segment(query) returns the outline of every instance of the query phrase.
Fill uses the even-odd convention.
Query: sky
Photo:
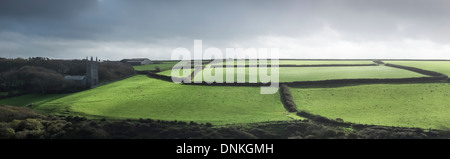
[[[299,0],[169,0],[12,0],[0,0],[0,57],[11,58],[45,57],[61,59],[79,59],[92,56],[105,60],[119,60],[125,58],[146,57],[155,60],[167,60],[171,58],[172,51],[177,48],[186,48],[192,51],[194,46],[194,40],[202,40],[203,50],[212,47],[219,48],[225,54],[225,48],[279,48],[280,58],[313,59],[450,59],[450,1],[445,0]]]

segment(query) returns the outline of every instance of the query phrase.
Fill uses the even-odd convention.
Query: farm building
[[[149,59],[147,58],[133,58],[131,59],[125,59],[121,60],[121,62],[129,64],[133,66],[140,65],[145,65],[154,63]]]

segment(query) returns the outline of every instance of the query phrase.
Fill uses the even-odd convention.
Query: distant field
[[[175,69],[176,73],[177,74],[173,77],[177,77],[182,78],[190,76],[191,74],[194,70],[195,69]],[[172,69],[170,69],[165,71],[159,72],[157,74],[171,77],[172,75],[171,76],[172,72]],[[186,75],[184,75],[183,72],[185,70],[189,73]]]
[[[152,64],[136,66],[133,66],[135,70],[140,71],[152,71],[156,70],[156,67],[159,67],[161,71],[162,70],[164,70],[173,69],[171,68],[179,62],[177,61],[165,61],[167,62],[163,62],[160,64]]]
[[[331,60],[327,61],[323,60],[279,60],[279,65],[314,65],[333,64],[375,64],[371,61],[357,60],[350,60],[346,61],[342,60]],[[231,64],[238,65],[238,61],[231,62],[224,61],[223,63],[217,63],[214,65],[226,65]],[[238,60],[246,65],[254,65],[259,63],[258,61],[254,62],[249,62],[249,60],[244,60],[246,61],[240,60]],[[267,63],[269,64],[272,62],[269,60],[267,60]]]
[[[385,63],[389,63],[401,65],[406,66],[419,68],[423,69],[437,72],[445,74],[449,76],[450,76],[450,61],[384,61]]]
[[[341,118],[345,121],[356,123],[395,126],[428,128],[443,129],[450,129],[450,85],[446,83],[444,84],[379,84],[332,88],[292,88],[290,89],[299,110],[305,110],[320,115],[334,119]]]
[[[334,64],[375,64],[371,61],[357,61],[359,60],[351,61],[342,61],[338,60],[334,61],[324,61],[316,60],[318,61],[304,60],[279,60],[279,65],[313,65]],[[178,63],[178,61],[165,61],[160,64],[153,64],[137,66],[133,66],[135,70],[140,71],[153,71],[158,67],[163,71],[167,70],[172,69],[174,65]],[[260,63],[258,62],[249,62],[249,60],[245,60],[245,65],[254,65]],[[229,64],[225,61],[222,63],[216,63],[212,65],[218,65]],[[238,64],[236,60],[233,64]],[[209,61],[204,61],[205,64]],[[268,64],[270,64],[270,60],[269,59]]]
[[[159,67],[161,71],[164,71],[172,69],[176,64],[182,62],[180,61],[163,61],[162,63],[158,64],[153,64],[137,66],[133,66],[135,70],[140,71],[152,71],[156,70],[156,67]],[[198,65],[205,65],[211,62],[209,61],[201,61],[201,64],[199,63]],[[191,61],[191,65],[194,65],[195,62],[193,61]],[[183,62],[180,64],[188,64],[187,62]]]
[[[279,76],[280,82],[307,81],[327,80],[332,79],[351,79],[366,78],[373,79],[377,78],[381,79],[388,78],[397,78],[420,77],[424,77],[425,75],[401,69],[394,68],[390,67],[380,66],[353,66],[349,67],[279,67]],[[237,71],[245,70],[246,81],[248,82],[249,76],[257,76],[258,71],[248,71],[252,68],[229,68],[234,70],[234,77],[236,81],[238,75],[245,75]],[[206,67],[204,72],[212,71],[213,73],[217,72],[215,68]],[[230,70],[227,68],[222,68],[223,77],[225,82],[226,76],[226,70]],[[194,79],[194,82],[200,80],[200,78]],[[268,70],[269,74],[271,73],[269,68]]]
[[[245,123],[271,121],[292,120],[280,101],[280,97],[278,93],[271,95],[260,95],[260,87],[228,87],[189,86],[148,78],[147,76],[139,75],[121,81],[98,87],[94,89],[68,95],[58,99],[53,100],[43,97],[45,99],[34,99],[41,102],[34,102],[39,105],[34,109],[46,113],[73,115],[81,115],[93,118],[132,119],[147,118],[164,120],[194,121],[203,123],[210,122],[214,124],[222,124]],[[17,105],[23,105],[30,102],[19,102],[23,100],[33,101],[34,100],[26,96],[14,98]],[[11,104],[4,100],[0,100],[0,103]]]

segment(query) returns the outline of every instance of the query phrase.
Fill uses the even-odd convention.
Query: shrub
[[[199,125],[193,121],[190,121],[190,125]]]
[[[341,118],[336,118],[336,121],[339,122],[343,123],[345,121]]]
[[[308,125],[303,123],[299,123],[297,124],[293,124],[289,125],[286,127],[286,131],[289,133],[301,132],[302,133],[306,131],[308,126]]]
[[[26,130],[22,131],[19,131],[15,133],[14,138],[19,139],[43,139],[44,137],[43,135],[44,131],[40,130]]]
[[[0,130],[0,139],[8,139],[12,138],[15,134],[15,133],[14,129],[10,128],[5,128],[1,127]]]
[[[314,121],[322,123],[335,125],[342,126],[349,126],[352,124],[348,123],[345,123],[343,122],[330,119],[327,118],[319,115],[315,115],[305,111],[301,111],[297,113],[297,115],[310,119]]]
[[[27,120],[23,120],[17,125],[16,130],[17,131],[31,130],[35,130],[40,131],[43,127],[43,126],[39,120],[35,119],[25,119]]]
[[[27,118],[35,118],[39,116],[40,115],[30,109],[22,107],[6,106],[0,106],[0,122],[9,122],[15,119],[18,120],[23,120]]]
[[[259,138],[273,139],[282,138],[280,135],[273,133],[272,132],[257,128],[253,128],[248,132],[258,137]]]
[[[288,139],[303,139],[303,137],[301,136],[291,136],[293,137],[288,137]]]

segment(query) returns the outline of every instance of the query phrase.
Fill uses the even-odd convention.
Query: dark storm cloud
[[[85,9],[96,5],[98,1],[88,0],[38,0],[1,0],[0,11],[0,15],[4,16],[19,17],[30,18],[28,17],[51,18],[67,18],[77,14]]]
[[[89,0],[31,0],[33,1],[25,0],[0,0],[0,31],[8,31],[17,32],[29,35],[51,36],[58,37],[82,37],[98,30],[95,26],[95,23],[87,24],[86,21],[90,19],[82,16],[86,16],[89,11],[95,10],[97,6],[97,1]],[[81,19],[87,19],[85,20],[79,20]]]
[[[443,0],[417,1],[419,0],[313,0],[306,1],[292,0],[271,1],[267,0],[230,0],[226,1],[210,0],[182,1],[184,0],[159,1],[137,0],[10,0],[0,0],[0,56],[46,56],[62,58],[83,56],[87,54],[98,54],[104,56],[114,53],[114,60],[130,56],[146,56],[152,58],[169,58],[170,50],[176,47],[191,47],[193,39],[203,39],[205,44],[224,48],[234,44],[252,47],[263,47],[267,44],[280,43],[277,47],[285,47],[284,44],[290,44],[291,52],[311,53],[321,48],[349,50],[356,48],[372,47],[375,45],[382,50],[389,52],[391,46],[395,46],[406,39],[415,43],[432,43],[428,47],[435,47],[434,43],[439,43],[441,48],[447,49],[446,45],[450,40],[449,1]],[[367,53],[363,57],[378,57]],[[407,42],[403,47],[412,50]],[[341,43],[348,44],[346,48],[341,48]],[[292,57],[303,58],[292,53]],[[314,54],[321,55],[320,51]],[[443,51],[435,50],[441,54]]]
[[[156,37],[156,38],[181,36],[188,37],[219,39],[224,38],[238,38],[263,34],[292,34],[292,29],[296,29],[293,34],[307,33],[315,29],[317,24],[309,20],[313,7],[307,3],[299,5],[292,1],[284,3],[275,3],[271,1],[148,1],[122,1],[118,0],[92,1],[74,1],[70,0],[60,1],[36,0],[29,3],[18,1],[7,1],[3,6],[0,16],[5,18],[0,24],[3,29],[27,33],[43,34],[48,36],[89,35],[104,30],[109,30],[103,36],[107,38],[136,39]]]

